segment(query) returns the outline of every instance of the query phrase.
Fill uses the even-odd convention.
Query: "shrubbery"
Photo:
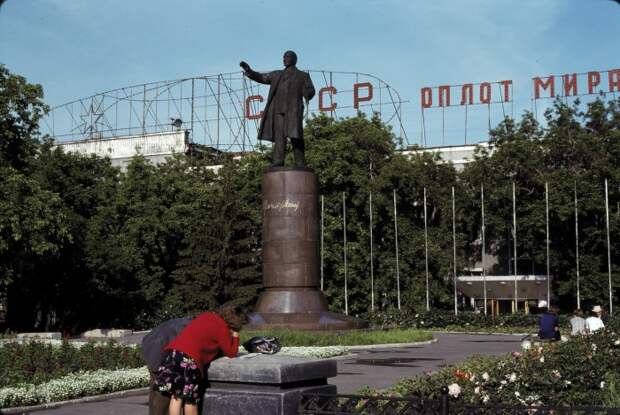
[[[14,386],[20,384],[39,384],[80,371],[91,371],[101,369],[113,370],[124,368],[135,368],[143,366],[144,362],[139,348],[112,343],[102,344],[88,343],[80,347],[64,342],[59,346],[34,341],[22,344],[15,342],[4,343],[0,347],[0,387]]]
[[[504,331],[536,331],[538,324],[538,314],[524,314],[520,313],[500,315],[495,317],[485,315],[481,313],[465,312],[460,312],[455,316],[452,311],[440,310],[433,310],[429,312],[422,312],[418,313],[407,311],[391,310],[393,311],[381,312],[367,315],[365,318],[375,326],[385,328],[389,327],[429,329],[448,329],[472,331],[481,330]],[[570,316],[560,316],[560,326],[569,327]]]
[[[449,386],[454,400],[464,404],[570,405],[620,405],[620,335],[615,331],[606,329],[589,336],[575,337],[566,342],[552,343],[536,347],[504,357],[478,357],[472,358],[459,365],[444,368],[434,374],[402,381],[389,391],[400,396],[416,395],[432,399],[438,398],[442,387]]]

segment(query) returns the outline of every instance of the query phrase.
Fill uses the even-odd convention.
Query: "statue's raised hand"
[[[250,67],[245,61],[241,61],[239,65],[240,65],[240,67],[245,71],[247,71],[251,68]]]

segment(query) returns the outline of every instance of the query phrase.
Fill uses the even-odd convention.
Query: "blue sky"
[[[236,71],[242,58],[254,67],[265,70],[281,67],[281,53],[289,48],[297,51],[301,68],[371,73],[385,80],[411,102],[407,107],[409,135],[416,141],[420,130],[419,89],[424,86],[514,79],[515,115],[530,107],[531,81],[532,76],[619,68],[620,5],[610,0],[485,0],[279,1],[229,1],[188,0],[176,2],[159,0],[7,0],[0,9],[0,61],[12,71],[44,86],[47,102],[52,106],[109,89],[146,82]],[[461,116],[456,108],[453,117]]]

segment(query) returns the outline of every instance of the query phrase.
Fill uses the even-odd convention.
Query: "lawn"
[[[300,346],[350,346],[384,344],[397,343],[408,343],[432,340],[433,337],[431,332],[414,329],[393,329],[389,330],[357,330],[333,332],[311,332],[305,331],[281,330],[241,331],[241,343],[255,336],[267,336],[276,337],[282,345],[287,347]]]

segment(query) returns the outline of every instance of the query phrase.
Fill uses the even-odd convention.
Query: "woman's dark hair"
[[[237,331],[241,330],[242,326],[248,322],[248,318],[246,313],[239,305],[231,304],[226,304],[214,311],[226,322],[230,329]]]

